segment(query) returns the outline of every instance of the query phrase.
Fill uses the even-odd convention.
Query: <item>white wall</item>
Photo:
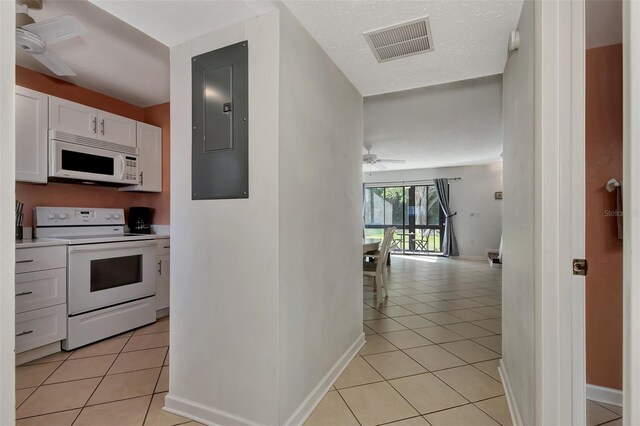
[[[362,97],[287,9],[281,6],[279,11],[198,38],[171,49],[172,181],[171,356],[170,391],[165,404],[170,411],[215,424],[301,424],[362,344],[361,200]],[[244,40],[249,40],[249,200],[191,201],[191,57]]]
[[[524,424],[533,424],[535,420],[535,366],[534,279],[534,25],[534,2],[525,0],[519,24],[520,36],[520,48],[508,58],[503,78],[503,90],[504,196],[503,219],[504,246],[503,263],[503,364],[513,392],[514,401]]]
[[[436,178],[462,177],[461,181],[450,181],[450,206],[452,211],[459,213],[452,218],[461,257],[477,258],[486,258],[485,249],[498,249],[502,230],[502,213],[503,201],[495,199],[495,192],[503,191],[502,162],[496,162],[486,165],[469,166],[393,171],[364,172],[364,183],[375,183],[429,180]]]
[[[363,99],[359,93],[307,32],[286,8],[282,8],[280,18],[280,136],[279,159],[279,311],[281,422],[286,421],[307,396],[318,397],[312,392],[326,374],[330,373],[342,356],[364,338],[362,330],[361,213],[361,160]]]
[[[480,164],[498,160],[502,151],[502,75],[495,75],[486,77],[368,97],[364,100],[364,142],[373,146],[373,151],[380,158],[397,158],[406,160],[406,164],[397,166],[402,169],[415,169]]]
[[[171,49],[171,215],[172,219],[171,316],[171,359],[169,408],[187,410],[190,415],[199,414],[212,423],[229,424],[231,415],[266,424],[278,424],[277,360],[278,272],[278,109],[279,18],[276,12],[192,40]],[[191,201],[191,57],[197,55],[245,40],[249,42],[249,199]]]
[[[15,117],[14,113],[15,73],[15,4],[11,2],[0,2],[0,166],[0,425],[9,425],[15,423],[15,302],[15,277],[14,272],[15,262],[15,169]]]

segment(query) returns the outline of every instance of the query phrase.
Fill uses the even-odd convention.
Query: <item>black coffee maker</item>
[[[152,209],[147,207],[131,207],[129,210],[129,218],[128,223],[129,229],[131,233],[144,234],[151,234],[151,215]]]

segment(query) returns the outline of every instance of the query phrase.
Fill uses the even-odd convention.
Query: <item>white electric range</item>
[[[156,318],[156,265],[155,238],[151,235],[129,234],[124,232],[124,209],[49,207],[35,207],[34,212],[34,233],[36,238],[51,238],[65,241],[67,245],[67,300],[68,306],[67,339],[62,342],[63,349],[69,350],[154,322]]]

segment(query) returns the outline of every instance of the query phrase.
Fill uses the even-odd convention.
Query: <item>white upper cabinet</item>
[[[139,178],[140,184],[127,187],[120,190],[127,191],[162,192],[162,129],[145,123],[137,122],[137,143],[139,156],[138,158]]]
[[[49,99],[49,128],[55,130],[89,138],[96,139],[97,135],[97,118],[98,110],[81,104],[50,96]]]
[[[21,87],[16,86],[15,108],[16,120],[16,181],[39,183],[47,183],[48,150],[47,146],[48,116],[48,95]]]
[[[103,111],[99,110],[97,111],[98,119],[98,139],[103,141],[136,147],[136,121],[131,119],[127,118]]]
[[[50,96],[49,101],[49,128],[71,134],[132,147],[136,147],[136,121],[131,119],[73,102]]]

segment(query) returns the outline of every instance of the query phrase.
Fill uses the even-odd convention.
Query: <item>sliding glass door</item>
[[[433,185],[413,185],[409,186],[370,187],[365,188],[364,201],[365,237],[370,238],[382,238],[385,228],[392,226],[397,228],[392,246],[392,251],[397,253],[412,254],[441,254],[441,235],[444,235],[444,223],[445,217],[438,201],[436,191]]]

